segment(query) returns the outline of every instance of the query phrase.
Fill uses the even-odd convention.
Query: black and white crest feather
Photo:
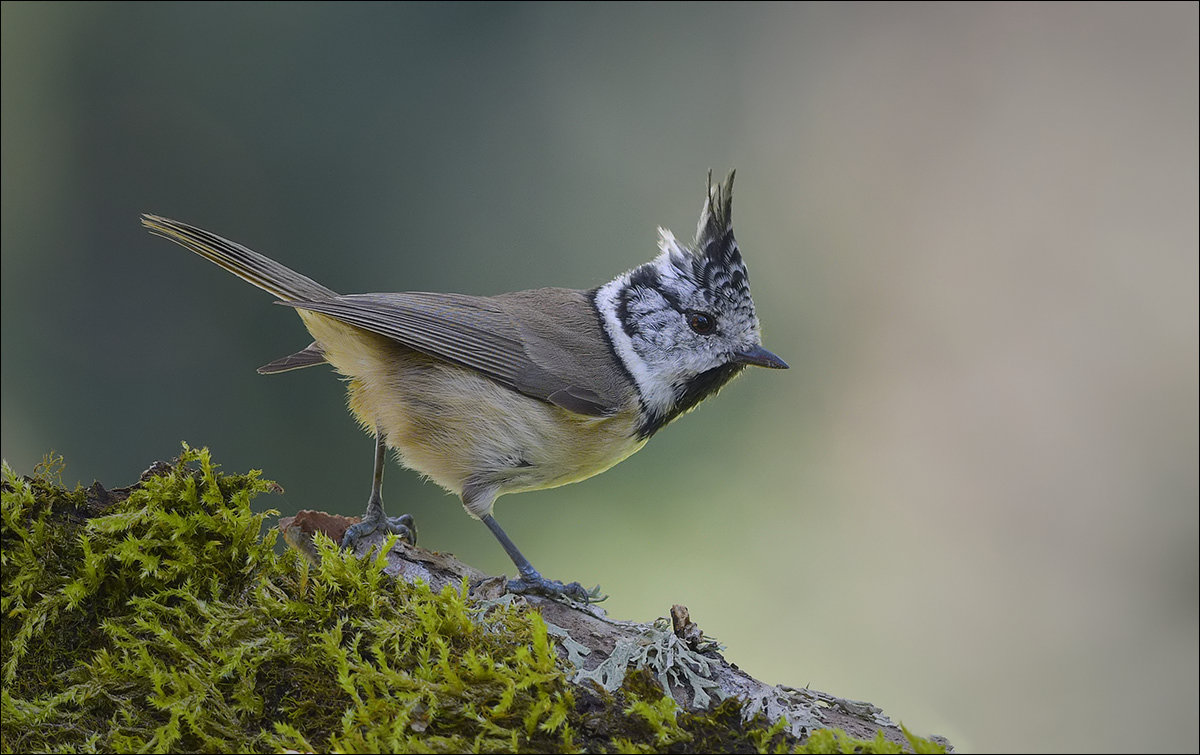
[[[716,263],[730,265],[741,265],[741,259],[733,236],[732,217],[732,194],[735,172],[731,171],[724,185],[712,186],[710,170],[708,175],[707,198],[697,227],[694,247],[704,257]]]
[[[681,272],[722,300],[728,306],[741,309],[743,314],[754,319],[753,301],[750,294],[748,274],[733,233],[732,218],[732,194],[735,172],[731,171],[724,184],[712,185],[711,170],[708,175],[707,196],[697,227],[692,247],[681,249],[670,232],[660,228],[660,249],[670,254],[671,261]]]

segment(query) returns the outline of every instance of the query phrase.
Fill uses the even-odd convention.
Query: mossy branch
[[[2,592],[0,751],[423,752],[857,752],[942,751],[938,743],[910,736],[871,706],[812,691],[763,685],[728,663],[678,606],[671,621],[642,624],[612,620],[597,608],[503,595],[503,579],[486,576],[451,557],[392,541],[365,542],[361,559],[335,547],[349,519],[306,512],[279,522],[290,548],[278,554],[273,531],[261,532],[272,511],[254,513],[251,498],[279,488],[258,474],[223,475],[204,449],[185,448],[177,461],[152,465],[135,485],[109,491],[98,483],[68,492],[57,479],[62,460],[49,461],[28,478],[3,469]]]

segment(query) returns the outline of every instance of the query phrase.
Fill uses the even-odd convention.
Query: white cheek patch
[[[660,353],[665,354],[673,350],[678,335],[675,321],[679,318],[678,313],[671,309],[659,293],[643,290],[638,293],[628,311],[629,315],[638,323],[637,334],[633,339],[635,343],[635,350],[643,354],[648,353],[646,348],[637,349],[638,345],[653,347],[654,351],[649,352],[653,357]],[[657,359],[650,367],[661,368],[663,359]]]
[[[671,381],[651,368],[638,353],[631,338],[626,332],[618,315],[618,310],[621,293],[628,285],[630,273],[626,273],[598,289],[596,296],[596,305],[603,321],[603,325],[617,355],[634,380],[644,406],[651,414],[660,415],[668,413],[674,406],[675,392]]]

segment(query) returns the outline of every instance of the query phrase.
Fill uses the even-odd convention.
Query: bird
[[[600,474],[639,450],[661,429],[721,389],[749,365],[784,370],[789,365],[764,347],[746,267],[732,229],[732,170],[723,184],[714,185],[709,171],[705,199],[693,241],[683,244],[668,230],[659,227],[658,255],[592,289],[542,288],[488,296],[421,292],[340,294],[247,247],[197,227],[158,215],[144,214],[140,220],[149,231],[184,247],[276,297],[276,303],[295,309],[314,340],[307,347],[258,368],[267,375],[329,363],[348,383],[348,407],[363,429],[375,436],[373,482],[364,517],[346,531],[341,546],[351,549],[373,533],[393,533],[415,545],[416,529],[411,515],[387,517],[381,494],[388,447],[401,463],[459,497],[467,512],[487,526],[515,565],[519,576],[506,582],[508,592],[588,603],[603,599],[599,589],[543,578],[498,524],[492,510],[500,495],[557,487]]]

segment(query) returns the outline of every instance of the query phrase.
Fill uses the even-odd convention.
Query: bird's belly
[[[541,441],[531,448],[527,459],[529,466],[520,466],[508,471],[508,479],[502,489],[502,493],[550,488],[580,481],[605,471],[639,450],[645,442],[636,438],[636,422],[629,418],[619,416],[605,418],[585,417],[554,406],[544,405],[549,411],[552,427],[546,428]]]
[[[638,415],[636,399],[631,396],[629,410],[607,417],[587,417],[518,393],[475,372],[416,352],[388,339],[373,342],[368,358],[347,362],[330,358],[335,367],[350,377],[348,404],[365,430],[382,429],[403,463],[458,496],[469,482],[485,481],[496,488],[496,495],[555,487],[585,479],[608,469],[638,450],[646,441],[637,437]],[[378,359],[381,346],[387,357]]]

